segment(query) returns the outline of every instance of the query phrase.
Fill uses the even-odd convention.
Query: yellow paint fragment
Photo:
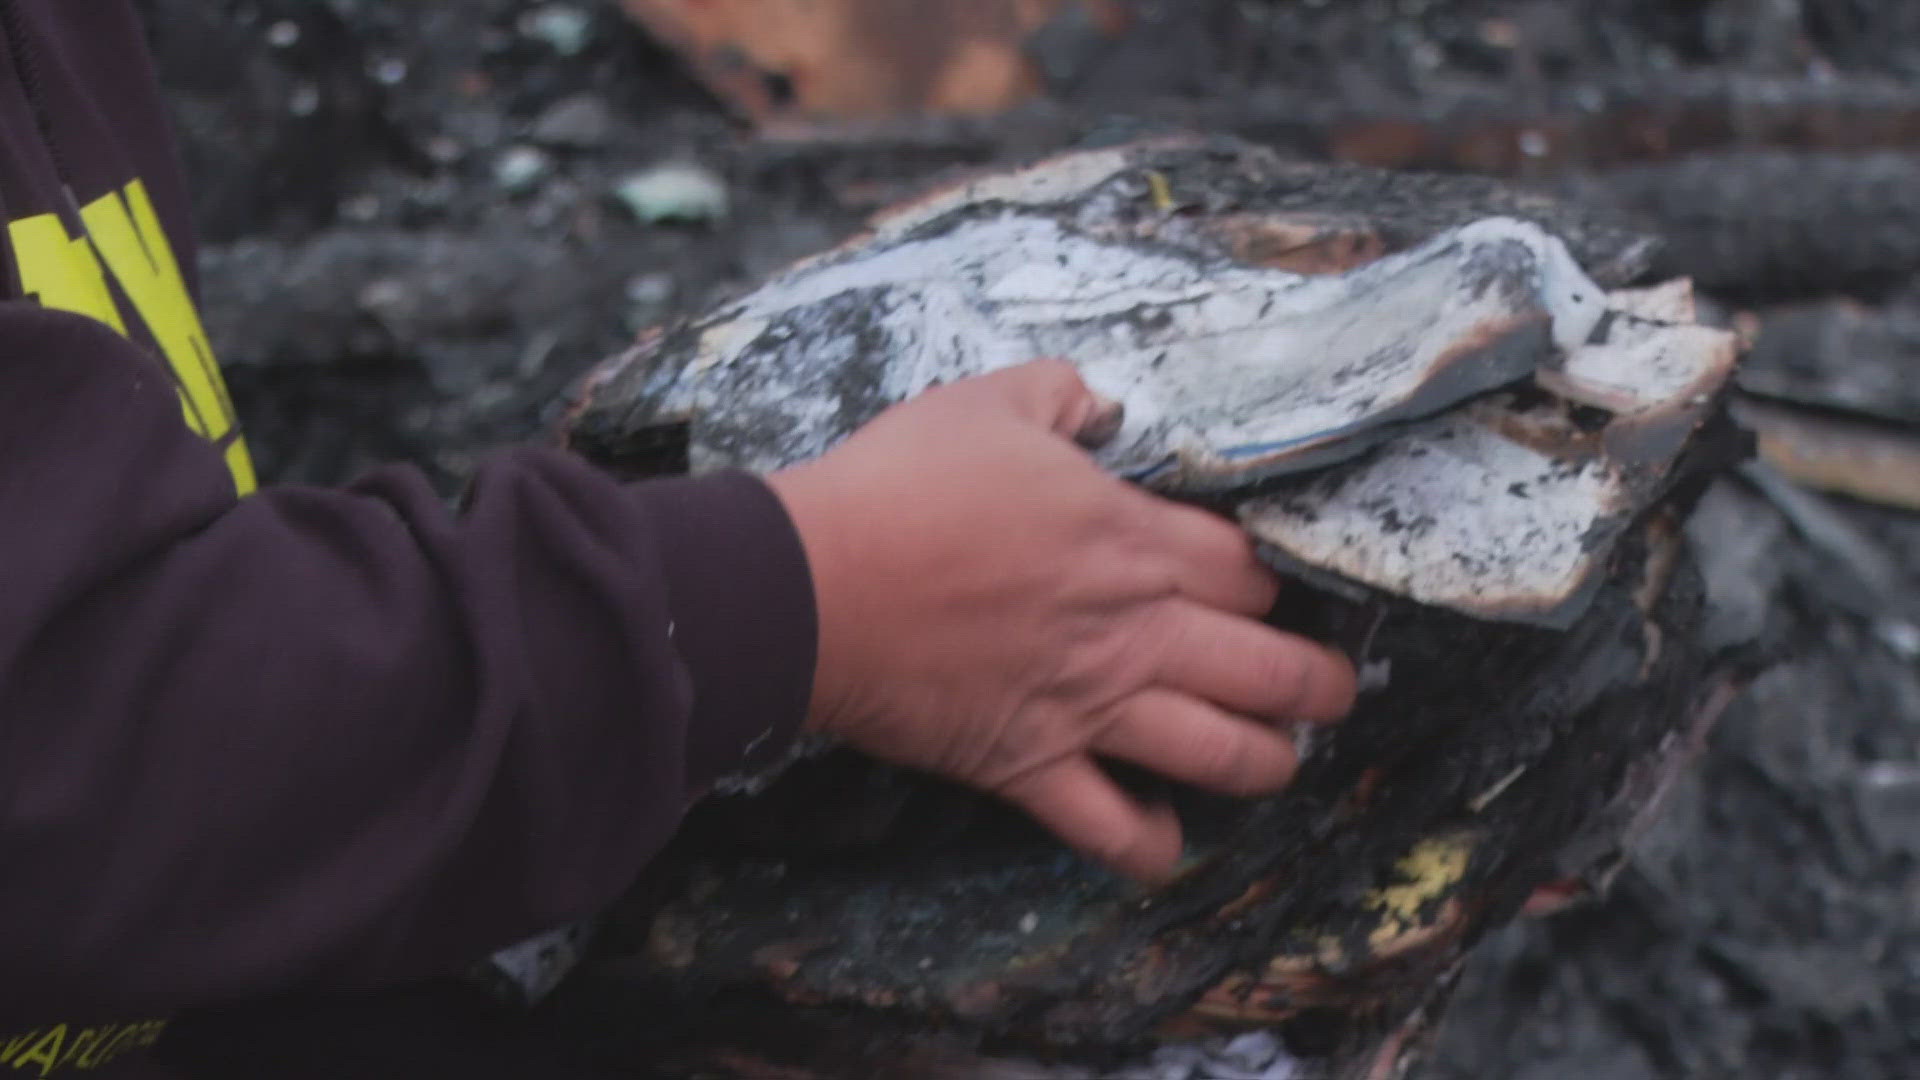
[[[1173,211],[1177,206],[1172,191],[1170,182],[1164,174],[1156,170],[1146,170],[1145,175],[1149,185],[1153,205],[1158,212],[1167,213]]]
[[[1431,905],[1443,899],[1461,883],[1470,864],[1477,838],[1475,834],[1462,832],[1423,840],[1395,865],[1396,883],[1373,891],[1365,900],[1366,908],[1383,913],[1381,923],[1368,938],[1373,945],[1382,945],[1420,927],[1421,913]]]

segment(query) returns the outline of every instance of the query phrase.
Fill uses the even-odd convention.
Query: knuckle
[[[1063,391],[1080,389],[1083,383],[1076,367],[1060,357],[1046,357],[1028,362],[1024,367],[1036,379],[1053,389]]]
[[[1185,618],[1176,604],[1156,603],[1145,609],[1135,621],[1132,649],[1139,662],[1157,668],[1170,659],[1179,657],[1202,644],[1195,641],[1195,630],[1190,619]],[[1171,597],[1173,593],[1160,593],[1161,583],[1153,578],[1147,585],[1159,596]]]
[[[1261,650],[1255,665],[1257,676],[1273,708],[1282,712],[1298,709],[1306,703],[1309,692],[1310,664],[1300,648],[1281,641]]]
[[[1089,396],[1078,369],[1061,359],[1044,359],[1029,362],[1009,371],[1007,375],[1018,388],[1015,393],[1027,400],[1029,407],[1040,411],[1056,422],[1064,425],[1077,421],[1084,402]]]
[[[1244,735],[1234,725],[1206,725],[1196,729],[1192,736],[1192,758],[1196,766],[1196,780],[1204,785],[1231,792],[1244,791],[1249,785],[1248,765],[1250,748]]]
[[[1223,563],[1259,566],[1252,540],[1244,530],[1225,520],[1200,511],[1188,510],[1191,519],[1195,522],[1194,529],[1208,547],[1208,556]]]
[[[1157,600],[1164,601],[1180,598],[1186,593],[1183,583],[1185,577],[1171,559],[1143,559],[1140,574],[1141,585],[1146,594]],[[1179,635],[1182,640],[1191,633],[1190,628],[1176,628],[1168,632]],[[1165,618],[1168,623],[1176,624],[1181,621],[1172,615],[1173,608],[1169,607]]]
[[[1155,612],[1140,612],[1106,633],[1092,661],[1094,674],[1099,683],[1099,700],[1111,710],[1102,717],[1109,724],[1119,721],[1125,713],[1137,707],[1134,703],[1135,696],[1150,688],[1162,677],[1173,632]]]
[[[1166,546],[1161,538],[1163,531],[1159,526],[1163,509],[1152,497],[1118,482],[1108,489],[1110,497],[1104,500],[1102,508],[1106,519],[1105,524],[1113,536],[1130,550],[1144,557],[1160,551]]]
[[[1193,557],[1217,560],[1238,557],[1251,557],[1251,542],[1245,531],[1224,517],[1197,507],[1162,500],[1154,504],[1159,511],[1159,524],[1168,536],[1177,540]]]

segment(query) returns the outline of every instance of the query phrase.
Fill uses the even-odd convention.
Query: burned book
[[[643,340],[591,377],[566,430],[575,449],[632,475],[729,467],[772,470],[819,455],[889,405],[938,383],[1048,355],[1070,358],[1128,417],[1098,460],[1117,475],[1237,519],[1274,566],[1300,579],[1275,622],[1336,643],[1363,672],[1363,697],[1350,720],[1314,738],[1291,790],[1257,802],[1217,799],[1128,775],[1126,781],[1180,807],[1191,845],[1179,879],[1146,893],[1077,858],[1029,822],[986,798],[823,746],[706,800],[616,918],[615,956],[566,996],[608,1050],[663,1076],[1402,1076],[1418,1062],[1464,955],[1481,936],[1529,908],[1600,889],[1729,694],[1738,670],[1698,642],[1702,591],[1679,530],[1704,482],[1746,450],[1723,405],[1739,352],[1735,336],[1697,324],[1687,282],[1639,287],[1652,246],[1630,229],[1484,182],[1292,164],[1240,143],[1189,139],[1092,150],[962,184],[886,215],[855,240]]]

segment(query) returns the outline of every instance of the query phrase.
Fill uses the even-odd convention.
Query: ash
[[[1268,1032],[1250,1032],[1231,1038],[1162,1046],[1155,1051],[1149,1064],[1120,1072],[1116,1080],[1310,1080],[1303,1064],[1286,1052],[1276,1035]]]
[[[1307,1064],[1289,1054],[1276,1034],[1264,1031],[1253,1031],[1230,1037],[1217,1037],[1199,1041],[1167,1043],[1155,1049],[1148,1059],[1113,1071],[1098,1072],[1078,1069],[1031,1066],[1032,1072],[1017,1067],[1006,1073],[1006,1080],[1188,1080],[1319,1080]]]

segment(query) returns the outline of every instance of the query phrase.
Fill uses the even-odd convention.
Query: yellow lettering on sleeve
[[[110,193],[81,208],[88,233],[110,272],[144,322],[179,379],[190,417],[198,417],[202,434],[218,440],[233,430],[236,418],[203,327],[144,185],[137,178],[120,193]],[[227,462],[241,493],[251,492],[256,483],[250,459],[243,445],[236,440],[227,452]]]
[[[11,1075],[36,1072],[40,1078],[99,1069],[128,1053],[153,1047],[168,1027],[166,1019],[122,1024],[112,1023],[90,1027],[63,1024],[0,1037],[0,1069]]]
[[[58,1067],[64,1069],[77,1064],[77,1060],[88,1051],[100,1034],[100,1029],[89,1027],[77,1031],[63,1053]]]
[[[13,222],[7,228],[15,254],[25,293],[36,295],[44,307],[92,317],[124,335],[127,329],[108,291],[100,263],[86,237],[70,238],[65,225],[55,214],[40,214]]]
[[[236,437],[228,446],[224,454],[229,470],[235,479],[237,490],[243,495],[254,491],[258,484],[247,446],[244,441]]]
[[[12,1066],[16,1071],[23,1070],[33,1064],[40,1064],[39,1076],[45,1078],[58,1064],[67,1033],[67,1024],[58,1024],[44,1032],[28,1051],[18,1057]]]
[[[85,1043],[69,1055],[73,1060],[74,1067],[83,1070],[91,1070],[112,1059],[105,1055],[112,1045],[120,1031],[120,1025],[109,1024],[96,1028],[88,1028],[79,1039]]]
[[[110,1063],[125,1054],[132,1046],[139,1029],[139,1024],[130,1024],[111,1026],[87,1053],[80,1063],[81,1068],[90,1070]]]
[[[108,290],[102,267],[87,237],[69,238],[65,224],[55,215],[45,214],[16,221],[9,226],[9,237],[15,251],[24,291],[37,297],[42,306],[94,318],[124,336],[127,328]],[[180,392],[189,427],[204,437],[210,437],[208,426],[182,388]]]
[[[7,1038],[4,1044],[0,1044],[0,1065],[9,1065],[14,1061],[20,1050],[33,1041],[40,1033],[40,1028],[30,1031],[13,1035]]]

